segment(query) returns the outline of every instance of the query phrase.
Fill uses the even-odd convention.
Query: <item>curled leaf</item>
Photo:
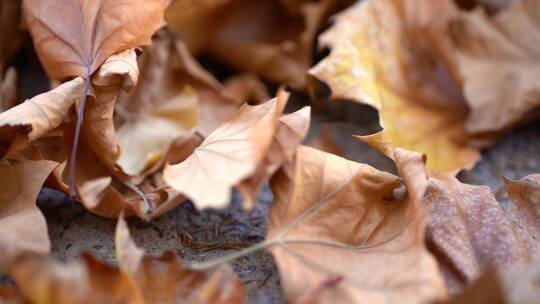
[[[10,160],[0,160],[0,269],[4,269],[20,254],[27,252],[46,254],[50,251],[50,243],[47,231],[47,225],[43,215],[36,205],[37,196],[47,177],[58,164],[52,161]]]
[[[392,158],[395,146],[427,154],[427,170],[455,173],[463,168],[471,168],[479,158],[478,150],[467,146],[470,139],[464,129],[467,109],[453,68],[449,35],[446,23],[456,12],[452,1],[406,0],[382,0],[378,1],[362,1],[338,16],[335,25],[320,37],[320,44],[332,48],[331,54],[311,70],[310,74],[328,84],[332,90],[332,97],[353,100],[369,105],[379,110],[379,121],[384,131],[361,138]]]
[[[164,24],[163,13],[170,0],[129,0],[120,2],[113,0],[84,0],[80,1],[68,0],[23,0],[23,6],[27,24],[33,39],[37,52],[46,71],[54,79],[62,80],[71,76],[87,77],[95,72],[107,58],[116,53],[132,48],[151,43],[151,37],[156,30]]]
[[[444,297],[445,290],[435,262],[424,245],[425,211],[421,200],[427,185],[422,157],[418,154],[397,150],[398,166],[407,186],[407,195],[393,195],[401,181],[398,177],[377,170],[367,165],[357,163],[307,147],[299,147],[294,161],[283,168],[270,180],[275,199],[270,215],[270,225],[267,241],[275,246],[270,248],[277,262],[285,292],[289,301],[295,301],[332,277],[343,278],[332,287],[323,290],[318,298],[319,302],[346,303],[411,303],[426,302]]]
[[[540,105],[540,90],[538,84],[540,80],[540,53],[535,46],[540,44],[540,4],[535,0],[513,1],[511,6],[492,17],[488,17],[485,12],[479,9],[472,12],[463,12],[451,22],[452,36],[456,48],[458,67],[464,83],[464,92],[470,111],[466,124],[467,131],[472,133],[493,132],[502,131],[517,124],[534,109]]]
[[[23,103],[4,112],[0,113],[0,157],[12,154],[27,146],[28,143],[34,141],[60,126],[72,108],[76,101],[80,99],[82,92],[83,78],[77,78],[59,86],[51,91],[44,93],[24,102]]]
[[[208,136],[202,144],[196,148],[191,156],[181,163],[174,165],[167,165],[164,170],[165,181],[172,187],[185,195],[194,202],[195,206],[200,209],[209,208],[224,208],[230,200],[232,188],[243,180],[254,174],[264,158],[272,142],[279,118],[289,97],[288,93],[281,91],[276,98],[261,105],[253,106],[245,104],[230,119]]]
[[[292,159],[298,147],[302,142],[306,136],[309,129],[310,121],[310,115],[311,111],[309,107],[306,107],[293,113],[284,116],[279,119],[276,131],[273,139],[264,159],[254,174],[238,185],[239,190],[243,194],[245,207],[249,208],[253,207],[254,203],[264,183],[270,177],[285,163]]]
[[[287,1],[273,0],[268,1],[228,0],[200,1],[180,0],[174,2],[167,11],[167,19],[172,30],[181,33],[191,51],[195,54],[204,52],[216,59],[239,70],[259,75],[274,82],[282,82],[299,88],[304,86],[305,80],[304,74],[311,64],[314,41],[319,29],[324,26],[328,17],[337,10],[352,2],[348,0]],[[246,32],[246,28],[252,29]]]

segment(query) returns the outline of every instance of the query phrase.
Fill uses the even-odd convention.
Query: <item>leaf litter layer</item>
[[[489,288],[492,301],[518,303],[534,301],[539,291],[534,284],[538,275],[538,169],[527,153],[535,140],[495,159],[500,145],[492,145],[513,127],[535,120],[538,102],[537,75],[534,63],[536,52],[529,45],[536,40],[539,3],[535,0],[498,2],[464,1],[401,1],[281,0],[258,2],[237,0],[201,1],[145,1],[7,0],[1,4],[0,23],[10,29],[0,37],[0,148],[2,167],[0,227],[6,232],[1,240],[0,270],[9,274],[16,285],[0,287],[0,297],[10,301],[85,303],[91,294],[106,302],[242,302],[246,296],[269,295],[281,292],[288,302],[312,303],[473,302]],[[34,76],[20,56],[32,48],[30,44],[19,44],[26,30],[49,79],[51,90],[21,103],[17,82],[25,83]],[[476,165],[474,171],[459,174],[460,180],[486,180],[485,168],[505,169],[508,197],[502,208],[489,188],[462,183],[453,176]],[[148,256],[131,241],[123,216],[135,216],[147,222],[130,220],[135,238],[155,249],[157,240],[173,251],[160,258]],[[374,151],[355,141],[353,135],[386,155],[400,177],[370,167]],[[352,101],[373,107],[383,131],[368,123],[368,112],[358,115],[337,106]],[[47,254],[76,256],[85,248],[93,248],[96,255],[117,262],[119,267],[106,265],[89,255],[73,262],[52,261]],[[35,200],[40,188],[54,189],[79,200],[83,205],[62,197]],[[277,263],[262,279],[250,267],[260,268],[266,250]],[[273,205],[267,210],[256,197],[268,195],[267,180],[273,193]],[[87,214],[85,210],[117,222],[117,239],[112,241],[113,222]],[[329,54],[316,63],[317,46],[330,48]],[[332,123],[332,119],[357,125],[361,133]],[[496,198],[504,191],[503,180],[486,184],[497,186]],[[355,162],[338,155],[349,155],[361,146]],[[242,283],[225,265],[229,261],[234,264]],[[519,132],[508,135],[501,143],[518,138]],[[282,288],[269,292],[277,281],[277,271]],[[169,287],[166,292],[156,293],[156,285]],[[487,160],[480,161],[480,148],[484,148]],[[270,296],[268,302],[282,301],[281,296]],[[89,222],[71,227],[81,217]],[[96,230],[104,241],[95,240]],[[523,160],[510,162],[518,154]]]

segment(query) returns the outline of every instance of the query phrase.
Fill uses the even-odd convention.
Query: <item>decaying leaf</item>
[[[117,131],[117,135],[120,148],[122,152],[118,160],[118,164],[128,175],[138,175],[151,167],[159,160],[163,158],[169,149],[172,142],[178,137],[187,135],[192,128],[196,127],[197,123],[197,116],[198,100],[195,92],[190,87],[186,87],[184,93],[175,97],[167,103],[163,104],[149,112],[139,114],[135,113],[129,114],[136,117],[134,117],[123,124]]]
[[[536,46],[540,44],[540,3],[536,0],[516,1],[507,9],[492,17],[488,17],[486,13],[479,9],[469,13],[463,12],[451,23],[452,29],[452,36],[456,47],[459,70],[464,82],[464,93],[471,111],[466,123],[467,131],[474,133],[490,132],[504,130],[520,122],[526,114],[540,105],[540,51]]]
[[[139,61],[139,65],[141,70],[139,83],[132,94],[120,94],[118,101],[119,106],[129,112],[141,113],[153,110],[161,105],[170,101],[180,95],[184,94],[186,85],[193,88],[198,98],[198,130],[204,135],[208,135],[219,126],[236,111],[239,105],[244,100],[231,98],[224,90],[223,86],[192,57],[184,43],[172,37],[167,32],[163,31],[158,33],[151,46],[144,48],[144,52]],[[121,124],[121,120],[116,122]]]
[[[270,224],[267,241],[275,246],[270,248],[277,262],[282,282],[287,297],[292,303],[303,295],[316,289],[330,278],[341,277],[341,281],[334,286],[322,291],[317,299],[321,303],[417,303],[444,298],[445,289],[434,259],[424,245],[425,212],[422,200],[428,182],[424,170],[422,155],[401,150],[396,151],[397,164],[407,187],[407,195],[393,195],[400,183],[398,177],[377,170],[367,165],[357,163],[307,147],[299,147],[294,161],[283,168],[270,180],[275,199],[270,215]]]
[[[42,254],[48,254],[50,247],[47,226],[43,215],[36,205],[37,196],[45,180],[58,164],[52,161],[10,160],[0,160],[0,269],[4,269],[18,255],[25,252],[32,252]]]
[[[151,37],[156,30],[164,24],[163,13],[171,0],[131,0],[118,2],[113,0],[84,0],[80,1],[68,0],[23,0],[23,6],[27,24],[40,59],[49,76],[55,79],[60,80],[73,76],[87,77],[95,72],[105,60],[114,54],[128,49],[151,43]]]
[[[126,223],[120,218],[116,233],[116,249],[119,268],[100,262],[90,255],[85,253],[81,258],[66,263],[57,261],[45,256],[33,254],[21,254],[9,265],[8,272],[17,285],[17,290],[11,291],[0,289],[0,300],[20,300],[32,303],[55,304],[125,303],[149,304],[156,303],[231,303],[239,303],[244,301],[245,294],[244,287],[229,267],[222,267],[203,272],[199,272],[186,269],[183,261],[172,252],[168,252],[161,257],[145,256],[142,251],[136,247],[130,238]]]
[[[379,109],[382,132],[363,138],[368,142],[392,158],[393,147],[401,147],[409,150],[421,152],[427,155],[427,168],[431,171],[453,172],[472,167],[479,158],[478,150],[468,147],[469,137],[465,134],[464,127],[467,111],[466,104],[461,95],[461,90],[454,77],[452,61],[449,35],[445,24],[456,12],[452,1],[408,0],[361,1],[337,17],[335,25],[321,36],[320,41],[322,45],[332,48],[331,54],[310,71],[312,75],[329,84],[334,98],[352,99]]]
[[[451,294],[457,294],[488,270],[498,267],[505,267],[527,262],[540,253],[540,222],[538,200],[533,199],[539,197],[540,189],[534,175],[519,182],[507,181],[509,193],[512,199],[509,212],[503,211],[488,187],[476,186],[463,184],[453,177],[447,176],[439,176],[430,180],[430,186],[425,197],[425,201],[432,211],[426,232],[428,246],[439,261],[439,266]]]
[[[536,259],[531,262],[510,267],[493,270],[483,276],[462,294],[447,302],[453,304],[486,304],[501,303],[532,304],[537,303],[540,296],[540,261]]]
[[[193,201],[196,207],[200,209],[209,208],[223,208],[230,202],[232,187],[254,174],[265,157],[273,139],[279,119],[289,97],[289,93],[281,90],[276,98],[257,106],[244,105],[230,119],[208,136],[202,144],[194,150],[193,154],[183,162],[176,165],[167,165],[164,170],[164,177],[167,183],[178,191],[184,194]]]
[[[23,37],[20,25],[21,13],[21,0],[5,0],[0,3],[0,28],[2,32],[0,36],[0,84],[4,76],[4,73],[7,67],[7,63],[20,47]]]
[[[296,152],[297,148],[303,141],[306,136],[309,129],[311,112],[309,106],[295,112],[284,116],[279,119],[277,128],[275,132],[274,137],[264,159],[254,174],[238,185],[238,187],[244,198],[244,206],[249,209],[254,206],[255,201],[260,191],[267,179],[273,175],[283,164],[291,160]]]
[[[83,78],[77,78],[59,86],[51,91],[44,93],[24,102],[23,103],[4,112],[0,113],[0,158],[12,154],[27,146],[27,144],[45,135],[54,129],[60,126],[64,119],[72,108],[76,101],[80,99],[82,92]]]
[[[347,0],[291,1],[270,0],[266,1],[234,0],[195,1],[191,0],[181,0],[173,3],[167,12],[167,19],[172,29],[180,33],[192,52],[196,54],[204,52],[226,64],[240,70],[256,74],[273,81],[282,82],[297,87],[303,87],[305,79],[304,75],[311,63],[314,40],[318,30],[323,26],[329,15],[338,9],[352,2]]]
[[[5,76],[0,75],[0,113],[16,105],[17,101],[17,71],[13,68],[9,68],[6,72]]]

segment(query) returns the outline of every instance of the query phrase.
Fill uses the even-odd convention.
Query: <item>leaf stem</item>
[[[75,199],[77,194],[75,177],[76,173],[76,162],[78,146],[79,140],[84,118],[84,112],[86,104],[91,81],[90,74],[90,66],[88,66],[87,74],[84,80],[82,96],[77,115],[77,120],[75,129],[75,133],[72,146],[71,156],[69,162],[69,173],[68,177],[69,189],[69,194],[70,198]]]

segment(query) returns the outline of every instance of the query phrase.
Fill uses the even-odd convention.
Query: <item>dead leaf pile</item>
[[[515,180],[504,178],[509,202],[498,202],[488,186],[464,184],[457,173],[475,167],[481,152],[513,128],[539,118],[540,95],[540,0],[491,1],[417,0],[203,0],[5,0],[0,3],[0,280],[0,303],[239,303],[247,300],[247,288],[226,263],[260,250],[268,250],[276,262],[285,299],[293,303],[537,303],[540,295],[540,172]],[[197,210],[230,208],[234,191],[241,195],[245,212],[255,207],[266,183],[270,185],[274,201],[267,215],[268,229],[265,240],[233,253],[206,261],[183,259],[171,251],[159,257],[150,256],[132,240],[124,215],[148,222],[189,200]],[[36,202],[42,188],[54,188],[67,196],[59,205],[72,204],[67,194],[95,215],[118,219],[115,236],[116,266],[110,265],[85,252],[71,262],[52,259],[46,217]],[[379,133],[354,134],[338,129],[353,142],[364,141],[393,160],[396,175],[340,156],[346,150],[332,141],[329,129],[310,126],[334,114],[310,111],[335,102],[365,104],[378,112]],[[24,56],[37,56],[51,89],[24,100],[28,84],[40,77],[30,73]]]

